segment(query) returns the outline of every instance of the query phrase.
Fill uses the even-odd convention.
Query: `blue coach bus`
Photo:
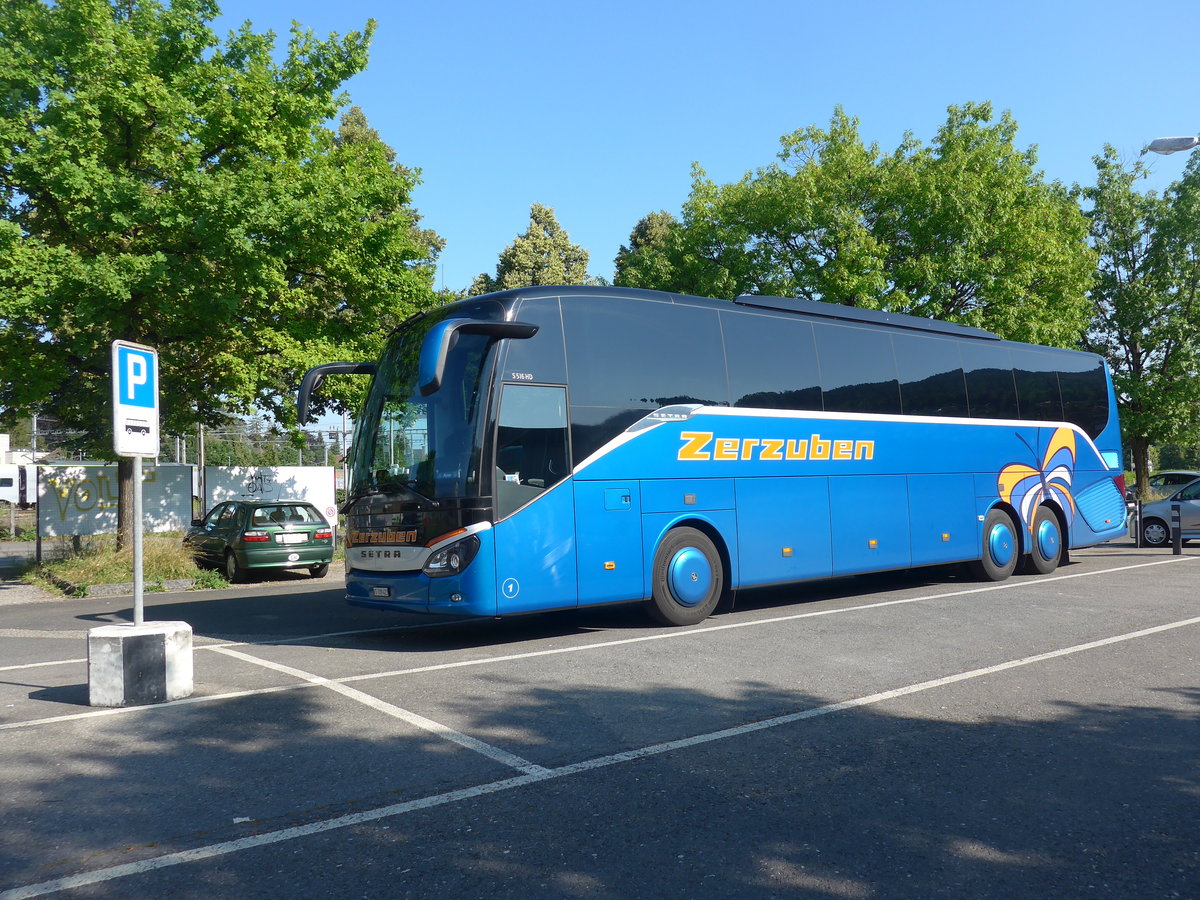
[[[439,307],[407,321],[391,335],[378,363],[330,363],[310,370],[299,390],[302,422],[312,393],[328,373],[359,372],[374,375],[354,436],[345,530],[348,602],[401,611],[496,616],[610,603],[641,602],[664,624],[694,625],[737,589],[948,563],[967,563],[980,579],[1001,581],[1017,570],[1049,574],[1070,550],[1124,535],[1125,510],[1121,444],[1112,383],[1103,359],[1093,354],[1007,342],[986,331],[925,319],[795,299],[742,296],[731,302],[624,288],[544,286],[485,295]]]

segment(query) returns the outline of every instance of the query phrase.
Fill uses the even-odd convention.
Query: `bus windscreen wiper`
[[[414,495],[432,507],[440,507],[439,501],[425,494],[414,487],[416,480],[406,481],[395,480],[375,485],[369,486],[357,491],[350,497],[346,501],[338,511],[345,515],[359,500],[373,496],[390,496],[405,491]]]

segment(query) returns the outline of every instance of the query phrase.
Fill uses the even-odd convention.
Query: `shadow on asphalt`
[[[448,813],[419,812],[360,823],[327,845],[287,845],[274,856],[232,853],[185,870],[195,896],[245,893],[251,884],[264,897],[302,880],[309,895],[424,896],[434,884],[441,896],[480,896],[480,871],[504,873],[486,888],[489,897],[523,897],[537,884],[545,896],[580,896],[580,882],[596,897],[649,897],[647,873],[661,873],[672,897],[830,896],[853,897],[1185,896],[1194,893],[1197,716],[1200,690],[1179,684],[1144,694],[1137,705],[1050,701],[1017,717],[964,710],[964,719],[923,717],[912,708],[865,707],[647,759],[591,776],[450,806]],[[0,885],[24,885],[123,860],[277,831],[473,784],[485,777],[448,753],[443,738],[413,730],[332,727],[325,697],[298,690],[149,715],[63,747],[52,766],[36,741],[13,745],[0,835]],[[820,707],[828,698],[742,681],[714,693],[684,687],[628,688],[581,684],[531,685],[499,707],[485,687],[453,701],[459,727],[468,734],[504,734],[506,749],[550,767],[646,745],[686,723],[694,733]],[[130,889],[151,892],[151,880]]]

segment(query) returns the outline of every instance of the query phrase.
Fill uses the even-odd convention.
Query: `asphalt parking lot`
[[[906,573],[743,594],[736,609],[692,628],[665,629],[628,607],[451,624],[346,607],[339,583],[295,576],[227,591],[146,595],[146,619],[189,621],[195,633],[195,694],[186,700],[130,710],[87,707],[86,634],[90,627],[131,619],[130,598],[0,604],[0,896],[342,897],[1200,897],[1200,551],[1189,546],[1179,557],[1118,542],[1084,551],[1053,575],[979,585],[952,571]]]

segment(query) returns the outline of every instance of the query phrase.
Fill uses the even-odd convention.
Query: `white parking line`
[[[224,647],[291,644],[340,637],[377,633],[404,632],[436,628],[445,625],[444,621],[414,625],[392,626],[305,635],[298,637],[265,639],[254,641],[218,641],[211,644],[194,644],[194,650],[215,649]],[[88,628],[69,632],[47,632],[23,631],[19,634],[9,633],[13,630],[0,630],[0,637],[10,636],[21,637],[66,637],[82,639],[87,637]],[[22,669],[71,664],[86,663],[86,658],[52,660],[9,666],[0,666],[0,672]]]
[[[0,900],[20,900],[117,879],[287,841],[458,802],[651,757],[882,702],[957,683],[1177,629],[1200,624],[1199,616],[960,673],[717,731],[674,740],[476,786],[316,822],[214,844],[11,889],[0,894]]]
[[[988,585],[957,591],[791,614],[763,619],[753,619],[730,623],[707,624],[635,637],[542,650],[450,662],[329,679],[339,684],[462,668],[485,666],[541,657],[596,650],[651,641],[692,638],[719,631],[763,626],[817,617],[830,616],[1010,589],[1031,583],[1028,579]],[[303,683],[185,698],[181,700],[147,706],[120,707],[0,724],[0,731],[31,727],[102,716],[152,712],[186,705],[255,696],[314,686],[310,681]],[[1043,577],[1037,581],[1043,583],[1096,576],[1200,559],[1183,556],[1092,571]],[[254,646],[254,644],[217,644],[195,648],[216,650],[236,646]],[[304,639],[292,639],[286,643],[299,643]],[[422,625],[415,628],[433,627]]]
[[[340,694],[388,715],[399,719],[480,754],[495,761],[528,774],[540,774],[548,770],[516,755],[459,732],[444,725],[333,680],[281,664],[269,661],[228,648],[216,648],[217,652],[293,676],[315,685],[326,687]]]

